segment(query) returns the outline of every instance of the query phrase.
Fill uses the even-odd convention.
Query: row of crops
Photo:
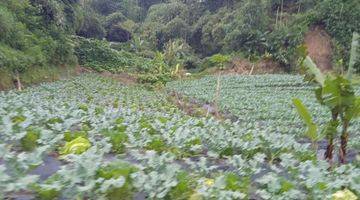
[[[252,77],[230,76],[221,79],[221,109],[232,113],[240,119],[235,122],[228,120],[220,121],[211,117],[192,117],[185,114],[168,101],[166,93],[148,91],[138,86],[125,86],[112,80],[89,74],[69,80],[46,84],[20,92],[12,91],[0,93],[0,199],[172,199],[190,199],[194,200],[207,199],[330,199],[335,195],[359,195],[360,187],[360,173],[358,153],[360,142],[353,140],[350,144],[352,154],[349,155],[349,164],[334,167],[330,171],[328,162],[321,159],[321,155],[310,147],[309,143],[300,139],[303,129],[301,123],[289,102],[293,96],[301,97],[310,107],[320,123],[327,112],[312,104],[311,86],[303,84],[300,77],[290,76],[256,76]],[[200,80],[169,83],[167,88],[170,92],[174,90],[189,97],[196,97],[201,101],[212,101],[216,83],[216,77],[208,77]],[[350,129],[351,133],[359,133],[360,124],[357,120]]]
[[[292,103],[292,99],[299,98],[309,109],[317,124],[324,124],[329,120],[330,112],[326,107],[320,106],[315,97],[314,90],[316,86],[309,84],[304,81],[302,76],[288,75],[259,75],[251,76],[223,75],[218,82],[218,76],[208,76],[199,80],[189,80],[172,82],[166,86],[169,91],[174,91],[187,97],[198,100],[198,103],[206,103],[213,102],[217,97],[216,89],[219,82],[218,106],[221,112],[229,112],[237,118],[240,122],[256,129],[261,129],[265,128],[270,129],[274,132],[279,132],[283,134],[288,134],[303,138],[305,130],[304,125]],[[358,119],[351,124],[349,130],[353,138],[360,137],[360,120]],[[350,144],[353,148],[360,149],[360,141],[355,139],[350,141]],[[359,96],[360,92],[360,87],[355,85],[355,91]]]

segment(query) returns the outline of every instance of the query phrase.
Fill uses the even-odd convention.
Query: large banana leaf
[[[352,107],[354,104],[355,98],[355,94],[350,82],[350,81],[340,76],[332,77],[334,76],[327,76],[326,81],[325,79],[324,85],[321,92],[321,95],[323,103],[324,104],[332,109],[337,108],[341,108]]]
[[[306,78],[312,80],[314,80],[322,86],[324,85],[325,77],[324,75],[312,60],[308,55],[304,60],[302,64],[305,69],[306,73]]]
[[[347,74],[347,78],[350,80],[351,80],[353,71],[354,71],[354,67],[355,63],[360,61],[360,57],[359,53],[360,49],[360,43],[359,45],[360,35],[358,33],[354,32],[353,35],[352,43],[351,47],[350,58],[348,70]]]
[[[298,113],[301,117],[307,126],[308,129],[306,133],[306,136],[313,141],[316,141],[318,138],[317,130],[318,128],[316,124],[314,123],[312,118],[308,110],[305,105],[303,105],[302,101],[299,99],[295,98],[294,100],[293,98],[293,104],[294,104],[296,108]]]

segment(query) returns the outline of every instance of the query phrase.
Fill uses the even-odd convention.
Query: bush
[[[118,25],[114,25],[116,26],[112,26],[108,32],[106,38],[108,41],[117,42],[121,42],[123,43],[128,41],[131,40],[132,37],[130,32]]]
[[[122,51],[118,51],[111,48],[109,44],[105,41],[81,38],[76,38],[77,44],[75,48],[75,53],[79,60],[79,64],[85,66],[90,67],[98,71],[104,71],[106,70],[112,72],[118,72],[127,71],[131,66],[135,70],[136,63],[135,59],[136,59],[135,55],[128,52]]]
[[[88,38],[103,39],[105,36],[105,30],[102,25],[102,24],[99,19],[99,16],[93,15],[86,15],[84,20],[79,30],[77,30],[77,35]]]
[[[105,23],[104,23],[106,28],[108,29],[115,25],[117,25],[122,22],[126,21],[128,19],[120,12],[116,12],[111,14],[107,16],[106,15]]]
[[[321,24],[325,25],[325,28],[330,35],[337,40],[341,47],[340,52],[342,52],[338,57],[343,59],[347,61],[349,60],[350,45],[352,37],[353,32],[357,32],[360,33],[360,28],[359,24],[360,18],[360,14],[359,10],[360,6],[360,1],[354,0],[324,0],[316,6],[314,10],[316,14],[313,19],[314,23]]]
[[[45,77],[36,75],[32,72],[50,73],[61,70],[53,70],[52,68],[56,67],[77,64],[72,45],[67,37],[68,33],[73,31],[74,27],[78,20],[74,20],[78,16],[75,13],[76,7],[75,2],[70,2],[66,4],[59,2],[46,3],[42,1],[12,1],[6,0],[0,2],[0,67],[14,77],[27,78],[28,83],[38,82]],[[48,74],[52,77],[55,75]]]
[[[210,57],[209,56],[209,60],[212,66],[216,66],[220,68],[220,69],[224,69],[226,64],[230,62],[231,61],[231,57],[228,55],[216,54],[214,55]]]

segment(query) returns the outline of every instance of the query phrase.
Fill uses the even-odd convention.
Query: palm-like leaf
[[[354,69],[353,69],[356,62],[359,62],[360,58],[359,52],[360,46],[359,42],[360,38],[360,35],[358,33],[354,32],[353,35],[352,43],[351,47],[350,58],[348,70],[347,74],[347,78],[350,79],[351,79],[352,74]]]
[[[315,80],[318,83],[323,86],[324,85],[325,77],[324,75],[312,60],[308,55],[304,60],[302,64],[305,69],[306,75],[306,77],[304,78],[311,80],[311,81]]]

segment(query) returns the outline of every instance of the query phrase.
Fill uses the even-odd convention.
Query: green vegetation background
[[[138,74],[140,82],[151,83],[166,82],[178,68],[194,69],[203,69],[214,65],[213,59],[206,58],[215,55],[231,55],[241,57],[255,61],[265,57],[274,60],[287,70],[294,70],[299,55],[298,50],[304,39],[304,35],[311,26],[321,26],[331,35],[334,50],[333,65],[346,66],[353,32],[360,32],[360,2],[356,0],[224,0],[189,1],[177,0],[18,0],[1,0],[0,8],[0,89],[11,88],[15,79],[19,76],[24,85],[47,80],[53,80],[71,73],[71,67],[78,64],[90,67],[98,71],[129,72]],[[360,69],[358,63],[356,69]]]

